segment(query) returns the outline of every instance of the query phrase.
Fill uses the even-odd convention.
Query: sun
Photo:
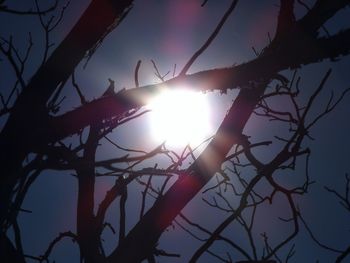
[[[206,95],[198,92],[191,91],[185,88],[178,88],[164,91],[156,96],[152,101],[149,106],[151,110],[150,117],[150,122],[153,139],[158,143],[164,142],[165,140],[167,146],[176,147],[183,147],[189,144],[193,147],[197,146],[211,135],[212,131],[210,123],[210,107]]]

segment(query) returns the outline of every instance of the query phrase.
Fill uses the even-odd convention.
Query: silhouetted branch
[[[270,79],[272,72],[279,71],[288,68],[294,68],[303,64],[307,64],[317,62],[327,58],[335,58],[341,55],[347,55],[350,51],[350,30],[345,30],[329,38],[325,38],[315,39],[315,45],[319,46],[319,49],[309,49],[302,39],[295,35],[296,41],[292,47],[289,47],[290,43],[286,43],[280,48],[278,52],[272,52],[249,62],[232,68],[219,69],[204,71],[183,77],[179,77],[172,79],[160,84],[151,85],[123,91],[114,96],[104,97],[93,101],[83,106],[59,116],[52,118],[50,127],[62,127],[51,132],[50,140],[54,141],[74,133],[87,125],[95,123],[102,119],[120,115],[134,108],[138,108],[144,105],[148,102],[150,98],[165,88],[174,88],[178,84],[185,83],[189,86],[199,91],[218,90],[224,92],[229,88],[236,88],[243,85],[247,82],[266,77]],[[293,48],[298,56],[293,55],[288,51]]]
[[[43,131],[48,127],[46,105],[49,99],[60,84],[65,82],[72,73],[74,69],[83,58],[88,50],[93,47],[108,30],[109,26],[113,24],[121,18],[125,12],[132,4],[133,0],[117,1],[112,2],[104,0],[102,1],[92,1],[71,31],[52,53],[45,64],[34,74],[26,87],[16,101],[7,122],[0,135],[0,145],[2,145],[0,153],[0,163],[4,170],[0,185],[1,198],[0,203],[0,224],[2,224],[6,218],[9,203],[12,191],[18,179],[17,171],[27,154],[33,150],[39,141],[45,140],[47,133]],[[29,132],[21,133],[27,127],[33,127]],[[69,60],[65,59],[69,56]]]
[[[135,80],[135,87],[138,88],[139,86],[139,79],[138,77],[139,69],[141,65],[141,60],[138,60],[137,64],[135,68],[134,78]]]
[[[313,34],[316,34],[318,29],[329,19],[337,12],[343,8],[347,5],[349,5],[349,1],[345,0],[337,0],[333,1],[327,0],[317,0],[315,4],[314,5],[304,17],[300,19],[299,23],[304,29],[304,30]]]
[[[83,105],[87,103],[87,102],[79,87],[79,86],[76,82],[75,78],[75,74],[73,71],[72,76],[72,84],[75,89],[76,90],[78,95],[80,99],[81,104]]]
[[[162,82],[166,81],[165,80],[165,78],[170,72],[169,70],[167,73],[163,74],[161,74],[154,60],[151,60],[151,62],[155,71],[155,76]]]
[[[20,15],[44,15],[55,10],[57,6],[58,2],[58,0],[55,0],[55,4],[50,7],[44,10],[36,11],[35,11],[32,9],[31,9],[24,11],[13,9],[8,7],[2,3],[0,3],[0,12],[11,13],[9,14]]]
[[[145,188],[142,193],[142,198],[140,214],[140,218],[142,218],[144,214],[145,207],[146,201],[146,195],[148,191],[149,187],[150,188],[152,177],[152,175],[150,175],[146,184]],[[154,168],[158,167],[157,166],[156,164]]]
[[[338,256],[335,262],[335,263],[339,263],[343,261],[344,259],[350,255],[350,246],[339,256]]]
[[[125,208],[128,195],[127,186],[125,183],[121,182],[121,185],[123,185],[121,192],[120,205],[120,211],[119,230],[119,244],[122,242],[125,237],[125,233],[126,229],[125,230],[126,224],[126,212]],[[120,180],[122,181],[125,180],[121,178]]]
[[[300,213],[299,215],[298,215],[305,228],[309,234],[312,240],[319,246],[327,250],[338,253],[342,253],[343,251],[336,249],[333,248],[323,244],[317,239],[308,225],[304,219],[301,215]]]
[[[43,47],[44,52],[41,65],[43,66],[47,59],[49,50],[53,45],[54,44],[50,43],[49,36],[50,32],[52,31],[59,25],[63,18],[64,13],[70,2],[69,1],[63,6],[59,15],[55,22],[54,20],[56,16],[51,16],[47,21],[47,22],[44,21],[44,17],[46,13],[41,11],[41,9],[39,6],[38,0],[35,0],[36,10],[37,8],[37,14],[39,18],[40,23],[44,31],[45,38],[45,42],[44,49]]]
[[[58,235],[49,245],[47,249],[44,253],[44,254],[39,257],[40,261],[40,262],[47,261],[54,248],[56,244],[62,240],[63,238],[67,237],[72,239],[74,243],[76,240],[77,242],[77,237],[73,232],[69,231],[65,232],[63,232]]]
[[[209,1],[208,0],[204,0],[202,4],[201,5],[202,7],[206,5],[205,4]]]
[[[285,251],[285,262],[291,259],[295,251],[294,243],[288,250],[288,245],[300,231],[299,219],[319,246],[340,254],[337,263],[350,254],[349,248],[343,251],[333,249],[318,242],[302,217],[293,197],[306,194],[311,183],[308,172],[310,149],[303,146],[304,139],[311,139],[310,129],[341,102],[350,89],[346,89],[334,100],[333,92],[324,109],[311,119],[314,105],[330,76],[332,70],[328,71],[303,108],[298,102],[300,78],[294,73],[290,82],[279,72],[296,68],[328,59],[332,61],[350,54],[350,28],[345,29],[331,36],[318,37],[318,30],[338,11],[349,5],[349,0],[317,0],[304,17],[296,21],[294,14],[294,0],[282,0],[277,25],[275,38],[251,61],[227,68],[210,69],[187,75],[189,68],[214,40],[236,6],[238,0],[234,0],[211,35],[201,48],[191,57],[177,77],[175,63],[172,79],[165,81],[170,71],[162,75],[155,62],[151,60],[156,76],[162,83],[139,87],[139,74],[141,60],[137,62],[134,74],[135,88],[115,92],[114,81],[109,78],[109,86],[100,98],[87,102],[75,80],[74,70],[84,57],[88,61],[105,38],[125,17],[132,8],[133,0],[93,0],[68,35],[49,56],[50,43],[48,34],[61,22],[65,7],[57,18],[51,17],[46,20],[44,16],[50,9],[42,10],[36,0],[37,14],[45,34],[43,63],[27,84],[24,79],[24,65],[28,59],[32,44],[31,37],[25,55],[21,56],[11,39],[1,39],[0,50],[14,71],[17,79],[8,99],[0,94],[1,105],[0,116],[10,113],[0,134],[0,164],[2,171],[0,178],[0,223],[2,227],[0,253],[2,258],[5,245],[9,250],[13,261],[17,258],[22,263],[24,256],[41,262],[47,261],[55,245],[66,236],[78,242],[82,261],[111,263],[116,262],[138,263],[147,260],[151,263],[156,262],[155,256],[176,257],[180,255],[158,249],[158,241],[163,232],[174,222],[195,238],[203,242],[189,262],[195,262],[206,252],[223,262],[233,262],[230,253],[223,256],[211,248],[215,241],[224,241],[250,262],[283,262],[281,253]],[[223,94],[230,89],[241,89],[215,135],[205,141],[208,145],[199,155],[188,145],[178,152],[169,150],[162,144],[151,151],[123,147],[106,136],[117,127],[146,113],[140,111],[155,95],[166,89],[175,89],[183,84],[197,91],[219,91]],[[78,182],[77,233],[68,232],[62,233],[51,242],[44,255],[37,257],[23,254],[20,231],[16,218],[19,211],[26,211],[20,207],[30,186],[44,169],[67,170],[75,169]],[[277,195],[284,197],[290,216],[278,218],[293,230],[277,242],[268,240],[267,234],[263,234],[264,250],[260,256],[254,225],[258,220],[257,212],[261,205],[274,203]],[[275,141],[283,147],[267,162],[252,148],[271,145],[270,141],[256,143],[243,133],[252,113],[289,126],[288,132],[275,135]],[[212,232],[181,215],[182,209],[199,193],[206,194],[202,199],[211,207],[226,212],[228,216]],[[106,226],[115,232],[112,224],[105,222],[106,212],[120,195],[119,244],[106,257],[102,243],[102,232]],[[126,205],[128,190],[132,181],[143,187],[139,220],[127,234]],[[295,170],[299,156],[306,156],[306,172],[303,184],[295,186],[285,185],[277,179],[276,172],[285,169]],[[51,116],[57,113],[64,98],[61,93],[70,75],[82,105],[59,116]],[[95,177],[114,177],[116,181],[105,194],[95,213]],[[96,149],[104,138],[119,151],[127,152],[123,157],[96,160]],[[223,232],[231,224],[239,225],[248,241],[245,247],[223,236]],[[329,187],[325,189],[338,197],[345,208],[350,211],[349,196],[350,181],[348,177],[344,196]],[[273,108],[271,101],[282,97],[290,103],[281,110]],[[165,159],[167,163],[161,167],[149,165],[151,158],[156,156]],[[5,233],[12,223],[16,248]],[[12,13],[4,4],[4,0],[0,0],[0,11]],[[146,212],[148,196],[152,198],[152,206]],[[200,238],[193,230],[201,231],[208,238]],[[71,146],[67,137],[76,133]],[[215,180],[208,188],[202,190],[214,176]],[[13,106],[11,99],[16,92],[18,96]],[[267,183],[265,191],[260,188],[260,184]],[[276,83],[275,89],[271,89],[267,85]],[[175,218],[179,215],[186,224]],[[34,14],[30,9],[26,14]],[[86,135],[88,125],[90,129]]]
[[[206,41],[201,48],[197,50],[185,65],[184,67],[179,74],[179,76],[182,76],[186,74],[189,69],[198,57],[209,47],[212,42],[216,37],[225,23],[228,18],[235,8],[238,2],[238,0],[233,0],[230,6],[225,13],[218,24],[213,32]],[[204,6],[206,2],[206,1],[201,5]]]
[[[291,29],[295,22],[294,9],[294,0],[280,0],[281,5],[278,17],[278,21],[277,26],[276,35],[278,38],[280,34],[288,34],[290,29]]]
[[[244,256],[248,259],[252,259],[251,258],[247,252],[240,246],[235,243],[229,239],[220,235],[218,236],[218,240],[221,240],[225,242],[231,246],[236,250],[238,251]],[[191,226],[192,226],[211,236],[212,234],[212,232],[203,227],[198,224],[194,223],[187,218],[183,213],[180,213],[179,216],[187,223]],[[188,230],[181,225],[179,224],[184,230],[189,232],[192,236],[194,234]],[[204,239],[200,239],[197,237],[196,237],[198,240],[205,241]]]
[[[350,198],[349,193],[350,183],[350,179],[348,174],[345,175],[346,179],[345,193],[346,194],[342,195],[337,191],[329,188],[330,187],[325,186],[324,188],[329,192],[333,194],[340,200],[339,202],[344,208],[350,212]]]

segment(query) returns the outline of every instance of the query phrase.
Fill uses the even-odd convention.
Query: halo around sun
[[[157,95],[152,101],[149,106],[151,110],[150,122],[153,139],[158,143],[166,141],[166,145],[173,147],[183,147],[189,144],[192,146],[197,146],[211,135],[212,131],[210,123],[210,110],[207,99],[205,94],[188,90],[189,89],[179,88],[178,89],[166,90]]]

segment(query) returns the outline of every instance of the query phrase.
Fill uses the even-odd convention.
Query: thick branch
[[[81,256],[85,261],[83,262],[89,263],[96,262],[99,258],[101,256],[99,252],[99,235],[94,215],[94,199],[95,177],[95,157],[99,136],[99,128],[93,125],[90,130],[83,156],[86,164],[76,167],[78,182],[78,191],[77,214],[77,237],[80,249]]]
[[[108,262],[140,262],[149,255],[150,251],[155,247],[158,240],[163,231],[167,228],[184,207],[201,189],[220,168],[222,163],[233,144],[238,143],[241,137],[241,133],[253,110],[260,97],[264,91],[265,85],[255,89],[250,89],[246,88],[241,90],[232,107],[220,127],[216,135],[206,149],[201,155],[182,177],[170,188],[166,194],[158,199],[154,205],[144,216],[130,232],[124,240],[111,255],[108,259]],[[132,251],[132,247],[139,247],[138,252]]]
[[[283,46],[278,48],[278,50],[271,50],[266,54],[249,62],[230,68],[223,68],[203,71],[193,74],[175,78],[160,84],[150,85],[122,91],[113,96],[103,97],[57,117],[51,118],[51,141],[55,141],[63,138],[78,131],[82,128],[98,122],[102,119],[105,119],[120,115],[132,109],[145,105],[156,94],[165,88],[174,89],[181,84],[186,84],[189,88],[201,91],[219,90],[224,93],[229,89],[236,88],[246,84],[251,81],[257,81],[260,79],[268,79],[271,75],[284,69],[301,67],[301,65],[313,63],[329,58],[333,59],[342,55],[348,55],[350,51],[350,28],[337,34],[329,38],[322,38],[316,39],[301,37],[295,33],[293,41],[284,41]]]
[[[279,14],[278,19],[277,29],[276,32],[276,36],[278,36],[282,33],[283,34],[288,34],[288,30],[292,27],[295,22],[294,9],[294,0],[281,0],[281,5]]]
[[[317,1],[310,11],[299,21],[299,23],[304,30],[310,33],[316,33],[318,29],[337,12],[346,6],[350,4],[349,0],[317,0]]]
[[[0,164],[3,170],[1,177],[0,188],[0,225],[6,217],[11,192],[17,178],[16,173],[27,153],[31,151],[42,144],[46,144],[47,122],[47,117],[46,104],[49,98],[60,83],[64,83],[84,56],[89,49],[94,46],[116,20],[123,16],[124,12],[128,10],[133,1],[129,0],[118,1],[114,0],[93,0],[80,19],[67,36],[56,49],[44,65],[40,67],[27,86],[17,99],[7,122],[0,135]],[[23,133],[24,129],[28,132]]]

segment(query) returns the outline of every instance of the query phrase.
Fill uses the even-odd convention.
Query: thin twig
[[[238,0],[233,0],[230,6],[227,10],[222,18],[211,35],[209,37],[207,40],[199,50],[197,50],[185,65],[183,69],[181,71],[179,75],[182,76],[186,74],[189,69],[195,61],[209,46],[216,37],[232,12],[235,8],[237,3],[238,3]],[[205,4],[204,2],[203,5]]]

